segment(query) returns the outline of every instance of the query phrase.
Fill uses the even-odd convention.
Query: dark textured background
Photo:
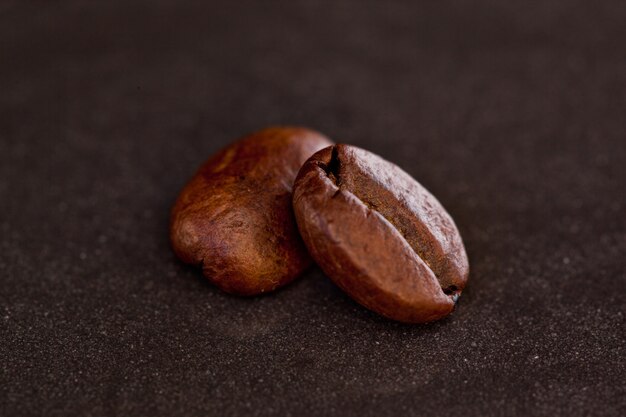
[[[626,6],[623,1],[438,1],[374,2],[354,1],[214,2],[206,1],[32,2],[4,0],[0,5],[0,409],[2,415],[180,416],[184,415],[379,416],[415,415],[460,416],[507,415],[617,416],[626,414],[625,351],[626,227]],[[236,137],[270,124],[300,124],[316,128],[338,140],[365,147],[400,165],[432,191],[455,218],[464,238],[472,267],[469,287],[452,317],[431,326],[398,325],[370,313],[349,300],[317,268],[277,294],[245,300],[221,293],[173,257],[167,238],[168,210],[181,187],[204,159]]]

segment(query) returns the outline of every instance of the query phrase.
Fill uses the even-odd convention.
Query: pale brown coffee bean
[[[363,149],[341,144],[323,149],[311,157],[301,169],[295,182],[293,204],[299,229],[305,243],[314,259],[328,276],[351,297],[364,306],[391,319],[411,323],[430,322],[446,316],[451,312],[467,281],[469,268],[464,246],[454,221],[433,195],[399,167]]]

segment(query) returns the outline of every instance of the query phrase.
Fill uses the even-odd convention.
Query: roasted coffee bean
[[[293,204],[298,225],[301,235],[313,258],[330,278],[351,297],[364,306],[386,317],[403,322],[414,323],[430,322],[446,316],[451,312],[466,283],[469,269],[467,256],[459,233],[452,219],[435,197],[399,167],[363,149],[341,144],[323,149],[311,157],[302,167],[295,182]]]
[[[293,280],[312,262],[299,236],[292,209],[292,188],[295,177],[303,162],[314,153],[332,143],[321,134],[304,128],[274,127],[254,133],[225,148],[206,162],[181,192],[171,212],[170,238],[175,253],[184,262],[201,266],[206,277],[224,291],[241,295],[251,295],[269,292]]]

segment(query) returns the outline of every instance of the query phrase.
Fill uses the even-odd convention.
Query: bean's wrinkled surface
[[[433,195],[399,167],[365,150],[347,145],[335,145],[319,151],[306,162],[299,173],[294,186],[293,206],[301,235],[313,258],[333,281],[360,304],[386,317],[403,322],[416,323],[430,322],[444,317],[452,311],[458,298],[466,284],[469,269],[467,256],[458,230],[451,217]]]
[[[327,138],[316,132],[304,128],[276,127],[256,132],[223,149],[204,164],[181,192],[171,212],[170,237],[173,249],[182,261],[202,267],[205,276],[224,291],[241,295],[251,295],[269,292],[293,280],[310,265],[311,260],[299,236],[291,205],[293,182],[302,163],[315,152],[331,144]]]

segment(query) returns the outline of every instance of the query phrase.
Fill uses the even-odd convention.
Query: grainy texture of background
[[[34,2],[4,0],[0,5],[0,410],[1,416],[175,416],[196,415],[225,416],[461,416],[622,416],[626,414],[625,356],[626,226],[626,6],[623,1],[440,1],[436,2],[298,1],[180,1]],[[454,217],[465,240],[472,268],[469,286],[452,317],[433,325],[409,326],[386,321],[355,304],[315,268],[292,285],[272,295],[246,300],[225,295],[204,281],[199,272],[178,263],[167,244],[168,211],[181,187],[205,158],[242,134],[271,124],[301,124],[321,130],[335,139],[367,148],[400,165],[434,193]]]

